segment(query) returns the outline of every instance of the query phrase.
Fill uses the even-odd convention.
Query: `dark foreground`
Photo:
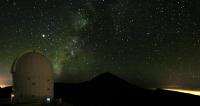
[[[174,103],[175,102],[182,103],[189,100],[198,101],[200,101],[200,97],[188,94],[181,93],[159,89],[153,90],[146,89],[135,86],[109,73],[105,73],[89,81],[83,82],[84,83],[75,84],[55,83],[54,88],[55,101],[56,100],[60,100],[62,101],[58,103],[57,101],[48,106],[120,106],[118,105],[125,106],[132,106],[136,104],[141,104],[139,105],[146,104],[152,105],[156,104],[161,105],[168,103],[166,104],[173,105]],[[0,89],[0,106],[8,106],[13,105],[9,103],[10,94],[12,90],[12,87],[6,87],[8,88]],[[17,106],[39,106],[37,105],[30,105],[26,104],[22,105],[19,105],[13,104]]]

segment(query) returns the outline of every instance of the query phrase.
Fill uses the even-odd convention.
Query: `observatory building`
[[[11,71],[13,78],[13,92],[15,96],[14,101],[14,102],[19,103],[40,103],[45,101],[45,100],[49,102],[53,97],[54,87],[53,89],[54,84],[54,80],[52,66],[48,59],[45,56],[40,53],[36,51],[29,51],[20,56],[16,59],[15,60],[12,66]]]

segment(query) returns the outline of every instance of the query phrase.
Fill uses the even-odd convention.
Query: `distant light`
[[[15,94],[11,93],[11,102],[13,102],[15,97]]]
[[[12,92],[11,97],[12,98],[16,97],[15,96]]]
[[[0,85],[0,88],[4,88],[8,86],[6,85]]]
[[[51,98],[47,97],[49,98],[46,98],[46,102],[49,103],[51,102]]]

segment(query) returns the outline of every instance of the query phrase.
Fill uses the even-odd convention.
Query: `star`
[[[44,34],[42,34],[42,37],[45,38],[47,36]]]

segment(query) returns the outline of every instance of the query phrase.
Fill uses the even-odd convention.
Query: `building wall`
[[[24,55],[17,60],[14,67],[13,79],[16,98],[16,102],[22,102],[37,101],[41,101],[47,97],[53,97],[53,89],[54,79],[53,74],[52,67],[50,63],[47,58],[42,55],[38,53],[28,53]]]

